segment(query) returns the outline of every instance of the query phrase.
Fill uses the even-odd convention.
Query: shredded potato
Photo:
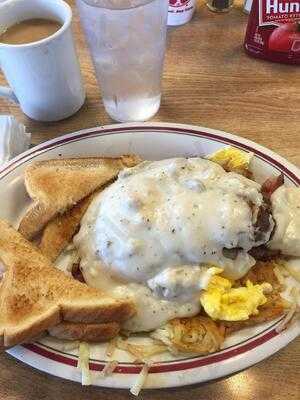
[[[300,283],[300,270],[299,272],[294,270],[287,265],[285,267],[288,272],[289,272],[290,276],[292,276],[296,281]]]
[[[79,346],[79,355],[77,369],[78,367],[81,371],[82,377],[82,386],[91,385],[91,374],[89,368],[90,348],[88,344],[89,343],[81,342]]]
[[[285,317],[276,328],[276,332],[279,333],[286,329],[289,324],[292,320],[297,310],[297,308],[296,304],[292,304],[291,307]]]
[[[135,396],[138,396],[146,381],[151,364],[147,363],[145,363],[136,381],[132,386],[129,392]]]
[[[281,269],[277,266],[275,267],[274,268],[274,273],[276,277],[281,285],[285,286],[285,279],[283,274],[282,273]]]
[[[138,344],[128,340],[116,337],[109,342],[106,349],[106,357],[112,358],[116,348],[123,350],[133,355],[135,362],[144,363],[140,373],[132,386],[130,392],[137,397],[146,381],[152,362],[150,358],[155,355],[168,351],[176,355],[181,353],[208,354],[220,349],[226,336],[245,327],[259,324],[268,321],[285,314],[283,319],[275,329],[278,333],[286,329],[293,319],[298,310],[298,304],[300,304],[300,290],[293,286],[287,288],[287,279],[290,275],[296,279],[286,266],[279,260],[265,262],[258,262],[256,266],[250,270],[248,274],[240,280],[233,282],[234,287],[239,287],[244,284],[244,280],[250,277],[256,283],[267,282],[276,288],[271,293],[267,293],[267,302],[259,308],[259,313],[245,321],[237,321],[233,322],[221,321],[215,322],[211,318],[201,315],[188,318],[178,318],[170,321],[162,327],[149,334],[154,343],[149,344]],[[91,374],[89,368],[89,344],[82,342],[79,346],[78,368],[82,371],[82,385],[91,385]],[[104,378],[112,374],[118,365],[118,360],[109,360],[98,377]],[[282,298],[280,294],[285,287],[292,300],[288,301]]]
[[[200,316],[189,318],[178,318],[170,321],[164,326],[156,330],[150,334],[151,337],[162,342],[167,346],[169,351],[174,354],[182,353],[205,354],[212,353],[220,348],[224,340],[224,330],[209,318]]]
[[[167,347],[165,345],[161,344],[156,344],[156,343],[148,345],[141,345],[130,343],[127,340],[119,339],[116,344],[117,348],[121,349],[126,351],[132,355],[139,361],[144,361],[148,359],[150,357],[154,355],[162,353],[166,351],[167,351]]]
[[[298,288],[294,287],[292,287],[290,292],[293,299],[293,301],[289,310],[285,317],[276,328],[276,332],[280,333],[282,331],[286,329],[289,324],[290,324],[297,312],[299,308],[298,306],[300,299],[300,292]]]
[[[260,307],[258,315],[251,316],[248,320],[242,321],[221,321],[226,330],[226,337],[230,335],[231,333],[236,332],[244,328],[255,326],[262,323],[273,320],[283,315],[286,309],[290,308],[290,304],[284,300],[283,301],[279,295],[275,297],[268,300],[266,304]]]
[[[250,279],[256,283],[267,282],[271,284],[273,288],[272,292],[266,295],[267,299],[266,303],[258,308],[259,313],[256,315],[252,315],[248,320],[242,321],[236,321],[232,322],[222,321],[226,329],[226,337],[232,333],[247,327],[254,326],[274,319],[282,316],[291,305],[281,297],[281,293],[285,285],[285,279],[282,273],[280,263],[276,260],[273,261],[261,262],[257,262],[255,266],[240,280],[235,282],[238,284],[244,284],[245,280]]]
[[[3,276],[5,272],[5,267],[0,261],[0,281],[1,281]]]
[[[295,316],[299,312],[300,298],[300,291],[298,287],[293,285],[289,287],[287,292],[291,298],[291,301],[289,309],[285,316],[285,317],[277,327],[276,330],[278,333],[286,329],[290,323],[291,323]],[[286,278],[292,277],[296,282],[300,282],[300,274],[289,266],[284,260],[278,260],[278,265],[276,268],[276,272],[279,276],[285,283]]]
[[[280,261],[280,264],[281,270],[284,276],[289,276],[293,277],[296,281],[300,283],[300,268],[299,271],[295,270],[296,269],[291,268],[289,264],[284,262],[285,261]]]
[[[277,261],[272,261],[265,261],[267,262],[259,261],[253,266],[246,275],[239,280],[235,281],[234,286],[237,287],[245,284],[248,279],[255,284],[259,284],[265,282],[269,283],[273,288],[276,292],[281,289],[281,284],[279,279],[283,277],[279,270],[280,265]],[[278,276],[276,275],[275,270],[279,272]]]
[[[108,357],[112,357],[115,351],[117,342],[117,337],[116,337],[109,341],[109,342],[106,349],[106,356]]]
[[[114,360],[107,362],[105,366],[101,372],[100,373],[100,377],[106,377],[112,374],[118,365],[118,361]]]

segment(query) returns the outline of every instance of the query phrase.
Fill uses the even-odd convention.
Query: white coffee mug
[[[61,23],[62,27],[52,35],[39,41],[31,43],[16,45],[5,44],[0,42],[0,66],[10,87],[0,87],[0,95],[19,103],[22,110],[30,118],[41,121],[57,121],[70,116],[79,110],[85,101],[85,93],[71,30],[72,12],[68,4],[61,0],[7,0],[0,3],[0,33],[9,27],[23,20],[39,18],[55,20]]]

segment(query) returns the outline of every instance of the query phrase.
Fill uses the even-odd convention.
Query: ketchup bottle
[[[264,59],[275,62],[300,65],[300,0],[253,0],[253,2],[249,18],[244,45],[246,53],[251,56]]]

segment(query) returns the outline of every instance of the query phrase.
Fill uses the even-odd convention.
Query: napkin
[[[26,132],[26,128],[23,124],[19,123],[15,117],[7,115],[0,115],[0,165],[28,149],[30,144],[31,134]]]

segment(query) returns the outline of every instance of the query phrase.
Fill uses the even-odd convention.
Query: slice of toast
[[[46,225],[45,229],[43,230],[39,246],[42,253],[50,260],[54,262],[61,253],[68,245],[71,241],[73,237],[77,232],[82,218],[95,195],[91,195],[82,200],[72,208],[63,214],[58,215]]]
[[[137,164],[141,161],[137,156],[131,155],[115,158],[85,158],[59,159],[39,161],[29,165],[25,171],[25,185],[28,193],[34,202],[29,208],[22,219],[19,226],[19,231],[28,239],[32,239],[43,229],[45,225],[59,213],[63,213],[84,198],[88,196],[103,185],[116,178],[120,170]]]
[[[100,342],[109,340],[118,335],[120,328],[120,324],[116,322],[105,323],[101,324],[87,324],[67,322],[63,322],[53,327],[48,329],[48,333],[53,337],[58,339],[69,340],[78,340],[88,342]]]
[[[132,302],[113,299],[107,294],[81,283],[65,274],[51,265],[50,261],[31,243],[26,240],[22,235],[14,230],[7,222],[0,220],[0,259],[6,268],[0,286],[0,345],[6,348],[29,340],[64,321],[69,322],[93,324],[100,324],[110,322],[121,322],[131,317],[136,310]]]

